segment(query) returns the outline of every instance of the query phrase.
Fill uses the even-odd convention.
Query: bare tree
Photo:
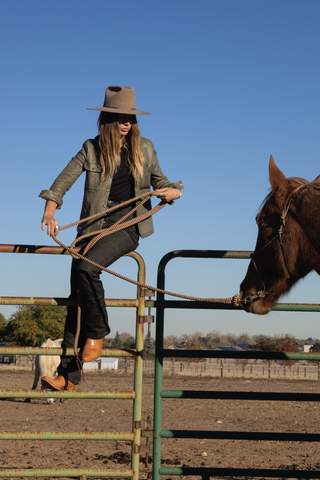
[[[131,336],[131,334],[127,332],[124,332],[120,334],[120,338],[122,341],[123,342],[130,338]]]

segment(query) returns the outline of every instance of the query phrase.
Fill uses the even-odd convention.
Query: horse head
[[[279,297],[288,292],[296,282],[314,269],[320,274],[320,245],[318,235],[320,223],[320,176],[310,183],[302,178],[287,178],[276,165],[271,155],[269,166],[269,175],[271,186],[271,191],[264,201],[256,219],[258,227],[258,234],[256,246],[245,277],[240,287],[240,301],[243,307],[249,313],[268,314]]]

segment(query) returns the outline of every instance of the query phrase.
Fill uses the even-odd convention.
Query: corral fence
[[[152,300],[153,292],[138,287],[136,299],[106,300],[107,306],[132,307],[136,309],[136,348],[123,350],[117,349],[103,349],[102,356],[125,358],[124,365],[129,369],[134,362],[134,391],[60,391],[0,390],[0,398],[55,398],[120,399],[133,401],[133,412],[132,431],[126,432],[0,432],[0,440],[107,440],[130,441],[132,445],[131,468],[121,469],[58,469],[54,468],[40,469],[4,469],[0,471],[0,478],[31,477],[77,477],[83,480],[89,477],[126,477],[139,480],[139,455],[149,450],[149,440],[153,438],[153,480],[159,480],[162,475],[195,475],[207,480],[211,477],[288,477],[289,471],[283,470],[225,468],[211,468],[167,467],[161,466],[161,447],[163,439],[168,438],[253,440],[262,441],[319,442],[320,436],[316,434],[261,432],[171,430],[162,430],[162,399],[178,399],[243,400],[252,401],[259,400],[274,401],[319,402],[319,394],[293,393],[208,391],[180,390],[164,390],[162,385],[166,364],[173,375],[183,372],[185,358],[198,359],[203,360],[197,366],[204,369],[198,373],[203,375],[207,369],[207,364],[216,363],[221,376],[226,376],[235,366],[238,371],[246,371],[249,365],[259,365],[271,376],[272,367],[277,363],[283,367],[286,362],[316,361],[317,377],[320,354],[271,353],[243,351],[237,352],[221,352],[198,350],[171,350],[163,348],[164,330],[164,313],[166,308],[187,309],[220,309],[239,310],[239,308],[226,304],[184,300],[165,300],[163,293],[158,293],[156,301]],[[154,415],[153,424],[141,418],[144,324],[153,321],[149,311],[155,307],[157,313],[156,332],[156,347],[154,367]],[[167,263],[176,257],[193,258],[237,258],[250,259],[250,252],[206,251],[176,251],[168,254],[161,260],[158,270],[158,287],[164,290],[165,268]],[[7,305],[70,305],[71,301],[67,298],[15,297],[0,297],[0,304]],[[11,355],[31,357],[35,355],[62,355],[62,348],[0,347],[0,355]],[[0,245],[0,252],[15,253],[50,254],[68,254],[61,247],[54,247],[19,245]],[[274,309],[297,311],[320,311],[320,305],[278,304]],[[140,255],[134,252],[127,255],[138,262],[138,281],[145,284],[145,265]],[[320,471],[299,470],[289,473],[296,478],[320,478]],[[74,355],[73,349],[66,349],[65,355]],[[143,364],[146,369],[153,363],[148,360]],[[146,444],[141,443],[142,437],[146,437]]]
[[[320,361],[292,360],[249,359],[205,358],[200,361],[189,361],[172,359],[163,361],[163,374],[173,376],[183,376],[221,378],[255,379],[276,380],[297,380],[320,381]],[[0,372],[2,366],[10,365],[14,368],[21,368],[33,371],[35,359],[34,355],[27,356],[23,355],[11,355],[15,358],[10,362],[6,362],[0,363]],[[135,361],[125,357],[120,357],[118,360],[118,369],[111,369],[113,374],[130,374],[134,375],[135,367]],[[155,364],[153,359],[143,360],[143,373],[154,376]],[[97,372],[102,371],[101,362],[97,362],[93,369]],[[108,373],[110,370],[103,369],[103,373]]]
[[[85,440],[128,441],[132,443],[131,468],[113,469],[85,469],[81,468],[67,469],[48,468],[44,469],[6,469],[0,470],[0,478],[31,477],[77,477],[83,480],[89,477],[126,477],[139,480],[139,463],[140,453],[145,450],[145,445],[140,445],[142,428],[146,428],[150,425],[141,418],[142,393],[142,364],[144,333],[144,324],[153,320],[145,313],[145,299],[153,293],[138,286],[136,298],[128,299],[106,300],[107,306],[134,307],[136,315],[135,348],[123,350],[109,348],[102,351],[102,357],[110,357],[129,358],[134,365],[134,387],[132,391],[69,391],[21,390],[0,390],[0,399],[11,398],[59,398],[114,399],[131,400],[133,404],[132,430],[127,432],[110,432],[106,431],[98,432],[30,432],[26,431],[16,432],[0,432],[0,440],[71,440],[78,441]],[[62,348],[2,347],[0,349],[0,355],[9,356],[14,356],[19,363],[24,356],[27,360],[37,355],[62,355]],[[17,297],[0,297],[0,304],[5,305],[69,305],[73,304],[69,298]],[[0,245],[0,252],[12,253],[53,254],[68,254],[62,247],[35,246],[23,245]],[[145,265],[141,256],[134,251],[125,256],[135,259],[138,266],[137,281],[145,285]],[[74,355],[73,349],[67,349],[64,354],[68,356]]]
[[[163,374],[168,375],[195,376],[218,378],[266,379],[271,380],[311,380],[315,381],[320,380],[320,362],[316,361],[312,362],[299,360],[291,361],[293,360],[247,359],[209,358],[205,358],[201,361],[193,362],[173,358],[163,362]],[[153,373],[154,366],[154,362],[146,361],[144,364],[144,372],[148,372]]]
[[[220,309],[239,310],[239,307],[219,303],[179,300],[166,300],[164,293],[158,293],[155,304],[157,308],[154,395],[154,419],[153,432],[143,431],[142,435],[153,440],[153,480],[160,480],[162,475],[171,476],[177,475],[192,476],[201,476],[204,480],[213,477],[246,477],[315,478],[320,478],[320,471],[296,470],[290,473],[286,470],[274,469],[216,468],[169,467],[161,465],[161,449],[163,439],[181,438],[188,439],[216,439],[223,440],[230,439],[234,441],[242,440],[304,442],[320,442],[320,434],[311,434],[271,432],[257,432],[190,430],[162,430],[163,399],[171,399],[172,403],[178,399],[221,400],[274,401],[319,402],[320,398],[319,394],[298,393],[218,391],[170,390],[163,389],[163,377],[165,369],[165,359],[175,359],[174,364],[182,364],[181,360],[187,357],[192,359],[215,359],[222,369],[222,374],[226,374],[229,365],[231,371],[231,361],[238,366],[238,371],[248,361],[260,360],[271,376],[271,361],[277,361],[284,366],[286,361],[292,364],[296,361],[316,361],[315,368],[318,377],[318,363],[320,359],[319,354],[290,353],[280,352],[276,353],[244,351],[173,350],[164,348],[164,317],[165,309]],[[183,250],[171,252],[163,257],[159,265],[157,287],[165,291],[165,269],[168,262],[179,257],[186,258],[202,258],[249,259],[252,252]],[[320,305],[292,304],[277,304],[274,309],[286,311],[307,311],[320,312]]]
[[[205,358],[200,361],[187,361],[184,359],[179,359],[173,358],[163,361],[163,375],[200,377],[223,378],[256,379],[277,380],[297,380],[320,381],[320,361],[294,360],[251,359]],[[133,363],[124,359],[119,359],[119,364],[118,369],[113,373],[128,373],[132,372],[134,367]],[[154,376],[155,364],[153,359],[143,360],[143,372]]]

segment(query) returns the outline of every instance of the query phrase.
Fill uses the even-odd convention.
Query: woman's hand
[[[154,197],[155,196],[156,196],[167,203],[171,203],[173,201],[181,197],[181,192],[179,189],[166,187],[167,188],[157,189],[153,192]]]
[[[42,225],[42,230],[44,231],[45,230],[45,226],[47,226],[47,235],[54,236],[52,235],[57,236],[59,232],[58,222],[54,219],[54,214],[57,207],[56,203],[50,200],[49,199],[46,203],[45,211],[43,217],[41,221]]]

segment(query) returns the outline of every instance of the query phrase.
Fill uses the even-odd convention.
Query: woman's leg
[[[62,344],[63,349],[69,348],[74,349],[74,343],[77,327],[77,320],[78,306],[67,306],[67,313],[64,331],[64,338]],[[61,355],[61,361],[57,369],[58,375],[64,377],[71,382],[76,385],[79,383],[79,370],[75,356],[65,356]],[[71,291],[69,298],[70,299],[77,303],[78,299],[78,285],[76,272],[79,261],[74,259],[72,261],[70,281]],[[80,335],[77,346],[82,347],[85,343],[86,338],[82,329],[80,331]]]
[[[81,259],[77,267],[77,276],[81,305],[81,325],[86,337],[93,339],[100,339],[110,333],[108,318],[105,302],[105,295],[103,285],[100,279],[101,269]],[[107,268],[118,259],[127,253],[136,249],[138,245],[138,238],[133,239],[126,229],[103,238],[87,252],[86,257],[95,263]]]
[[[77,296],[77,290],[80,294],[81,308],[81,332],[78,346],[82,348],[87,338],[94,339],[101,339],[110,333],[103,286],[100,279],[101,269],[92,265],[84,260],[74,260],[72,265],[71,282],[71,295],[73,298]],[[138,234],[135,226],[114,233],[103,238],[87,252],[86,257],[92,261],[106,268],[118,259],[127,253],[136,249],[138,245]],[[77,307],[68,307],[68,312],[66,320],[64,339],[62,346],[66,348],[73,348],[74,339],[76,331],[77,319]],[[79,384],[79,373],[76,362],[75,357],[69,357],[63,356],[58,369],[58,374],[63,376],[71,382],[75,384]]]

